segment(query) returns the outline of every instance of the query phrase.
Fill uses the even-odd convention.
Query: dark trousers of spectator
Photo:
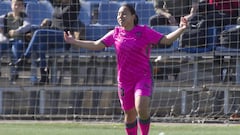
[[[15,39],[13,40],[12,40],[8,43],[6,43],[0,44],[0,57],[1,57],[3,53],[10,53],[11,61],[11,63],[15,63],[23,54],[24,51],[26,47],[26,45],[23,40],[19,39]],[[11,81],[15,81],[18,77],[18,68],[15,66],[11,66],[10,71],[10,79]]]
[[[41,79],[42,81],[42,77],[46,77],[48,76],[43,74],[45,73],[46,75],[48,71],[46,71],[47,66],[46,55],[48,53],[57,53],[58,51],[62,51],[67,49],[63,38],[63,31],[57,30],[42,29],[35,31],[35,32],[24,54],[24,57],[30,57],[31,55],[31,82],[33,83],[37,83],[38,79],[37,78],[37,69],[38,65],[40,67],[41,75]]]

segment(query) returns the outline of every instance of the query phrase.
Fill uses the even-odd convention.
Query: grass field
[[[0,135],[125,135],[124,128],[123,124],[121,123],[80,123],[75,122],[71,123],[69,122],[10,122],[0,122]],[[174,124],[152,123],[151,128],[150,135],[239,135],[240,131],[240,125],[214,124]]]

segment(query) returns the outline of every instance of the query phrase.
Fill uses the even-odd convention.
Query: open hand
[[[181,18],[180,22],[179,27],[183,28],[187,28],[188,26],[188,22],[186,18],[182,17]]]
[[[9,34],[10,37],[12,37],[16,36],[16,31],[14,30],[9,30],[8,34]]]
[[[70,32],[71,31],[66,31],[68,32],[64,32],[64,39],[66,42],[71,44],[74,43],[75,38],[73,36]]]

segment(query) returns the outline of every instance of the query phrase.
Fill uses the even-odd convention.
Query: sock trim
[[[142,124],[149,124],[151,122],[151,118],[149,117],[148,119],[144,119],[144,120],[139,118],[139,123]]]
[[[126,125],[126,129],[127,128],[130,129],[128,128],[133,128],[137,126],[137,120],[136,120],[132,123],[128,123],[124,124]]]

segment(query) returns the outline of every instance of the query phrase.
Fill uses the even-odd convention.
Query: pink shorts
[[[152,89],[153,83],[152,79],[148,78],[149,79],[145,78],[134,83],[134,82],[127,84],[119,84],[118,89],[118,95],[120,100],[121,106],[123,110],[129,110],[135,107],[135,96],[149,96],[149,98],[152,94]]]

